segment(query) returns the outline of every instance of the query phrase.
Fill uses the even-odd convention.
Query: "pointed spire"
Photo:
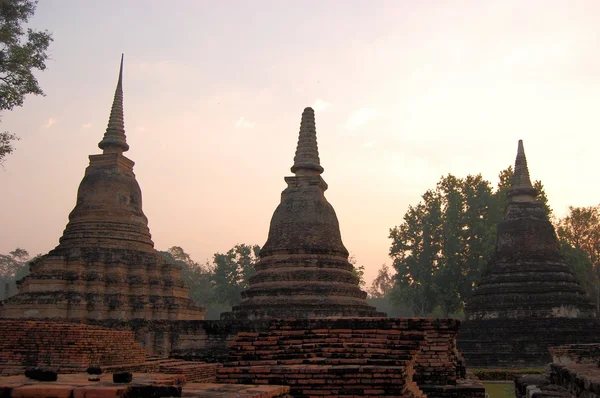
[[[129,146],[126,141],[124,125],[123,96],[122,80],[123,68],[123,54],[122,54],[118,81],[115,93],[107,128],[102,140],[98,145],[100,149],[103,149],[103,153],[119,153],[119,154],[128,150]]]
[[[297,175],[320,175],[324,170],[320,163],[316,135],[316,131],[314,111],[312,108],[308,107],[303,110],[300,128],[298,143],[294,160],[294,164],[291,168],[291,171]]]
[[[519,139],[518,146],[518,150],[515,162],[515,166],[510,188],[508,194],[511,201],[522,202],[531,202],[535,201],[536,193],[531,182],[524,150],[523,141]]]

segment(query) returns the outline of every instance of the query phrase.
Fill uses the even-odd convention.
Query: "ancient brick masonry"
[[[231,345],[229,360],[218,372],[217,381],[224,383],[269,384],[290,385],[292,396],[384,396],[388,395],[414,397],[443,397],[456,396],[459,390],[462,397],[483,397],[483,390],[481,386],[462,383],[464,369],[459,362],[455,342],[459,322],[454,320],[363,318],[322,318],[318,319],[292,319],[272,321],[269,331],[256,333],[240,332]]]
[[[112,319],[146,319],[187,320],[204,318],[204,309],[193,303],[188,297],[189,287],[182,281],[180,268],[164,259],[155,249],[151,238],[147,219],[142,210],[142,195],[133,170],[134,162],[122,154],[129,149],[124,131],[122,75],[123,60],[107,128],[99,147],[103,150],[102,154],[90,156],[90,163],[80,184],[75,207],[69,216],[69,221],[57,247],[31,266],[31,274],[19,282],[19,294],[8,299],[0,309],[0,317],[9,318]]]
[[[516,391],[519,398],[528,396],[551,397],[569,397],[596,398],[600,397],[600,369],[598,364],[600,360],[600,344],[571,344],[551,347],[550,349],[553,359],[546,374],[534,376],[524,376],[516,378]],[[529,389],[529,395],[525,394]]]
[[[146,352],[134,338],[134,333],[129,331],[120,331],[87,325],[70,323],[9,320],[0,320],[0,367],[15,366],[48,366],[61,368],[61,373],[85,370],[91,364],[98,364],[104,366],[141,363],[146,360]]]
[[[366,303],[366,293],[358,287],[359,279],[353,272],[353,267],[348,261],[348,252],[342,243],[338,219],[332,206],[323,195],[328,186],[321,176],[323,168],[320,164],[317,144],[314,111],[308,107],[303,112],[296,155],[291,170],[296,176],[284,178],[288,186],[283,192],[280,204],[275,211],[271,221],[268,240],[261,250],[259,263],[255,267],[257,272],[249,281],[250,287],[242,292],[241,304],[233,308],[232,312],[223,314],[221,318],[254,319],[263,318],[349,316],[385,316]]]
[[[594,317],[595,313],[594,306],[560,253],[558,241],[553,227],[545,213],[543,205],[536,200],[536,192],[531,183],[522,141],[519,142],[514,175],[508,194],[504,220],[497,227],[496,248],[472,297],[467,303],[466,309],[467,321],[463,324],[458,343],[470,366],[501,366],[512,362],[514,366],[538,366],[548,362],[548,345],[580,341],[586,342],[600,331],[600,324]]]

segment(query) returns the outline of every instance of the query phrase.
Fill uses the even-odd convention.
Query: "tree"
[[[47,51],[50,44],[53,39],[48,31],[36,31],[30,28],[25,31],[22,26],[33,16],[37,5],[37,1],[31,0],[0,0],[0,111],[11,110],[15,107],[23,106],[24,98],[27,94],[44,95],[33,73],[34,70],[46,70],[46,61],[49,57]],[[5,156],[13,152],[12,141],[19,139],[16,135],[8,132],[0,132],[0,164]]]
[[[381,268],[378,271],[377,277],[373,281],[368,291],[370,298],[381,298],[385,297],[392,292],[394,285],[394,276],[391,272],[387,264],[383,264]]]
[[[569,214],[557,222],[556,228],[563,254],[572,268],[575,274],[590,296],[596,301],[597,311],[600,312],[600,206],[591,206],[589,207],[569,207]]]
[[[493,192],[491,184],[479,175],[469,175],[464,178],[458,178],[450,174],[441,178],[436,187],[424,193],[419,204],[409,207],[402,224],[390,230],[391,245],[390,252],[396,272],[395,301],[410,303],[414,314],[421,316],[429,314],[436,308],[445,316],[461,311],[466,300],[470,297],[495,245],[496,226],[503,219],[507,194],[513,174],[512,166],[500,172],[497,189]],[[551,215],[543,185],[538,180],[534,184],[538,199],[545,205],[547,216]]]
[[[240,303],[241,299],[241,291],[247,288],[249,284],[249,279],[255,272],[254,266],[258,260],[258,256],[260,251],[260,246],[256,245],[237,244],[225,254],[219,253],[215,254],[213,260],[215,266],[213,279],[215,283],[215,301],[219,303],[225,303],[232,306]]]
[[[202,265],[192,260],[190,255],[185,252],[184,249],[178,246],[174,246],[165,251],[160,252],[166,259],[180,266],[182,271],[181,274],[183,280],[187,283],[190,288],[189,297],[194,301],[200,305],[207,307],[214,301],[214,284],[213,280],[214,268],[208,263]]]
[[[27,274],[28,268],[29,253],[25,250],[17,247],[15,250],[11,251],[8,255],[0,254],[0,299],[4,298],[5,295],[14,289],[14,284],[17,278],[23,277]],[[6,290],[8,285],[8,291]]]
[[[351,254],[348,259],[348,261],[353,267],[352,272],[355,276],[359,278],[359,287],[363,289],[366,285],[366,281],[364,279],[364,275],[365,269],[364,265],[357,265],[357,261],[355,255]]]

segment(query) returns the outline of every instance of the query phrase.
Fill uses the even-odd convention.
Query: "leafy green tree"
[[[30,257],[29,253],[25,249],[17,248],[7,254],[9,255],[0,254],[0,300],[6,296],[4,295],[15,293],[16,288],[15,285],[15,281],[25,276],[29,270],[28,262]]]
[[[236,246],[224,254],[220,253],[216,253],[213,260],[214,264],[215,301],[219,303],[225,303],[232,306],[238,304],[241,300],[241,291],[247,288],[249,283],[249,279],[255,272],[254,266],[258,260],[260,249],[258,245],[237,244]]]
[[[203,265],[192,260],[189,254],[184,251],[184,249],[178,246],[174,246],[165,251],[160,252],[166,259],[180,266],[182,271],[182,279],[189,285],[190,289],[189,297],[194,301],[204,307],[209,307],[214,300],[215,292],[214,281],[213,283],[214,270],[211,264],[207,263]]]
[[[351,254],[348,259],[348,262],[353,265],[352,273],[359,278],[359,286],[362,290],[366,286],[366,282],[364,279],[365,266],[361,264],[362,265],[357,265],[357,261],[355,255]]]
[[[391,293],[393,288],[394,288],[395,278],[387,264],[383,264],[381,268],[378,271],[377,277],[373,281],[370,288],[368,289],[368,293],[370,298],[382,298],[387,296]]]
[[[429,190],[422,197],[423,201],[416,206],[410,206],[404,217],[404,223],[390,230],[390,236],[392,243],[390,254],[394,261],[393,265],[396,270],[396,284],[397,288],[395,296],[396,300],[401,302],[410,303],[413,313],[421,316],[430,313],[436,305],[436,294],[433,278],[440,265],[438,255],[441,249],[441,229],[442,225],[441,200],[439,196],[435,191]]]
[[[571,266],[575,274],[580,282],[584,287],[588,294],[596,303],[597,311],[600,312],[600,206],[591,206],[587,207],[569,207],[569,214],[556,222],[556,228],[560,243],[562,252]]]
[[[25,30],[22,25],[26,24],[34,14],[38,1],[28,0],[0,0],[0,111],[10,110],[23,105],[24,98],[27,94],[44,95],[33,73],[34,69],[44,71],[49,57],[47,50],[53,38],[48,31],[36,31],[32,29]],[[0,132],[0,164],[5,156],[13,152],[12,142],[19,138],[14,134],[7,132]]]

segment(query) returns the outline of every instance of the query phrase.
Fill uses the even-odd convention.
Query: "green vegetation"
[[[182,269],[182,277],[190,285],[190,298],[206,308],[206,319],[219,319],[220,313],[228,311],[241,301],[241,291],[247,288],[249,279],[255,272],[254,265],[257,261],[260,247],[256,245],[237,244],[226,253],[214,253],[213,261],[202,264],[196,262],[179,246],[172,247],[166,251],[160,252],[164,257],[180,265]]]
[[[6,255],[0,253],[0,300],[6,296],[15,294],[17,292],[16,281],[26,276],[29,272],[29,264],[37,259],[41,255],[38,255],[32,259],[27,251],[21,248],[17,248]]]
[[[24,98],[27,94],[44,95],[32,71],[37,69],[42,71],[46,69],[46,62],[49,57],[47,51],[52,38],[48,31],[37,31],[30,29],[24,30],[22,26],[33,16],[37,5],[37,1],[27,0],[1,0],[0,5],[0,111],[11,110],[15,107],[23,106]],[[12,142],[19,139],[16,135],[5,131],[0,133],[0,164],[4,160],[5,156],[15,151]]]

